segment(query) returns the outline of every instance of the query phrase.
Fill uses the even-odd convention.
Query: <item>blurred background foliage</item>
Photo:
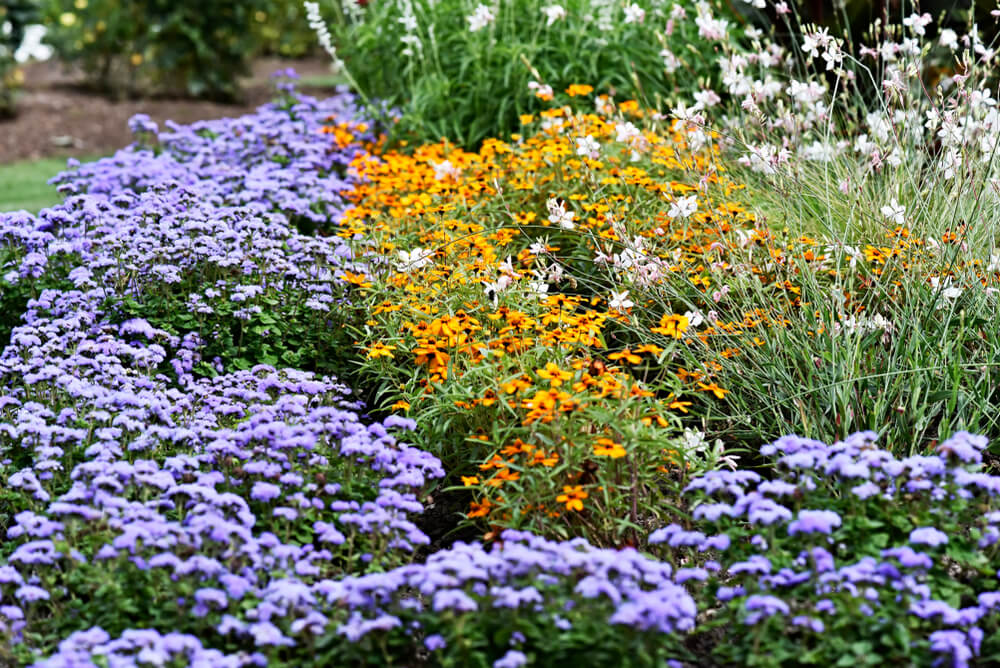
[[[40,18],[39,8],[35,0],[0,0],[0,117],[11,115],[14,111],[14,95],[21,82],[20,70],[16,66],[15,54],[24,40],[26,27],[38,22]]]
[[[407,114],[401,129],[413,139],[446,137],[470,147],[486,136],[500,136],[518,129],[518,115],[538,110],[540,104],[526,85],[537,75],[558,92],[570,83],[592,84],[598,92],[615,91],[620,98],[632,97],[655,108],[668,108],[675,89],[710,86],[708,65],[717,54],[692,47],[693,15],[678,19],[672,31],[667,28],[671,3],[646,0],[638,3],[648,9],[645,23],[620,25],[602,34],[591,22],[574,18],[599,14],[605,5],[620,13],[622,5],[614,0],[563,0],[568,17],[548,26],[541,17],[541,7],[554,4],[537,0],[507,0],[499,6],[500,19],[487,30],[471,33],[466,19],[471,5],[464,0],[319,0],[339,51],[362,94],[388,101]],[[298,58],[317,53],[317,37],[308,26],[301,0],[0,0],[0,116],[13,113],[15,94],[24,77],[13,56],[25,36],[25,26],[42,23],[47,31],[45,39],[61,61],[80,71],[92,88],[114,98],[157,95],[195,97],[223,101],[240,100],[239,82],[254,57],[267,56]],[[965,30],[975,21],[985,43],[991,43],[997,34],[993,0],[928,0],[919,4],[904,0],[798,0],[788,18],[775,15],[772,2],[762,11],[741,0],[715,2],[717,17],[770,30],[790,48],[798,48],[795,36],[806,23],[828,26],[834,35],[849,36],[855,52],[875,21],[893,20],[917,10],[931,14],[939,26]],[[662,50],[668,48],[681,64],[672,72],[664,71]],[[399,41],[408,35],[420,41],[415,54]],[[406,11],[414,15],[414,30],[401,17]],[[536,68],[533,74],[521,61],[522,55]]]

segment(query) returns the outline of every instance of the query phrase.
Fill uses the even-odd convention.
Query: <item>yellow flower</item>
[[[571,96],[586,95],[590,94],[593,90],[593,86],[582,84],[572,84],[566,89],[566,93]]]
[[[675,314],[665,315],[660,318],[659,327],[651,328],[652,332],[672,337],[675,339],[680,339],[689,326],[689,320],[686,316]]]
[[[59,20],[60,24],[65,27],[69,27],[73,25],[76,21],[76,15],[71,12],[66,12],[60,15]]]
[[[461,476],[461,480],[464,486],[467,487],[479,484],[479,478],[476,476]]]
[[[579,485],[575,486],[563,486],[564,494],[557,497],[557,501],[561,503],[565,503],[567,510],[582,511],[584,507],[583,500],[588,498],[589,494],[583,490],[582,486]]]
[[[634,354],[628,347],[621,352],[610,354],[608,359],[615,361],[623,359],[627,362],[634,365],[642,363],[642,358],[638,355]]]
[[[614,459],[620,458],[626,456],[627,452],[622,445],[608,438],[599,438],[594,446],[594,454],[597,456],[605,456]]]
[[[699,382],[698,385],[700,391],[712,392],[716,398],[722,399],[729,390],[718,387],[716,383],[707,384]]]
[[[367,357],[374,359],[384,357],[393,358],[394,356],[391,351],[396,349],[396,346],[387,345],[380,342],[375,342],[368,350]]]

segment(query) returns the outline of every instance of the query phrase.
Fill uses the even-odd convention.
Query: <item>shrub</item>
[[[79,65],[98,88],[115,95],[159,93],[180,94],[232,101],[239,96],[238,78],[248,72],[248,62],[256,50],[256,28],[271,6],[270,0],[219,0],[208,3],[189,0],[48,0],[45,10],[49,33],[47,38],[60,58],[69,63]]]
[[[15,93],[20,86],[23,75],[16,66],[15,55],[25,37],[25,27],[38,22],[40,15],[36,0],[5,0],[0,6],[0,118],[15,114]]]
[[[435,141],[444,138],[470,149],[487,137],[504,138],[518,127],[518,115],[540,110],[542,100],[574,83],[584,82],[659,107],[674,99],[678,91],[702,85],[716,47],[713,36],[732,19],[713,15],[708,3],[642,1],[624,4],[607,0],[573,0],[561,4],[527,0],[486,5],[466,0],[394,0],[385,2],[349,3],[330,25],[338,55],[362,94],[401,108],[402,114],[397,136],[408,140]],[[695,17],[702,21],[709,39],[699,40]]]

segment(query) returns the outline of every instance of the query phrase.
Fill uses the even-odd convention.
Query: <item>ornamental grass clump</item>
[[[758,217],[759,233],[730,239],[743,250],[715,268],[714,311],[760,309],[779,325],[759,334],[760,346],[740,346],[741,354],[718,360],[720,381],[731,392],[707,429],[754,446],[790,431],[824,439],[863,429],[879,430],[896,449],[920,454],[960,428],[995,435],[999,417],[994,353],[1000,341],[995,314],[998,274],[996,243],[998,125],[994,92],[997,52],[971,11],[957,9],[934,16],[915,7],[892,11],[862,36],[800,22],[794,3],[760,2],[777,17],[771,32],[749,32],[751,41],[725,41],[717,61],[724,85],[692,94],[671,112],[685,125],[720,132],[722,156],[736,180],[747,185],[742,200]],[[666,285],[661,300],[675,300],[677,291]]]

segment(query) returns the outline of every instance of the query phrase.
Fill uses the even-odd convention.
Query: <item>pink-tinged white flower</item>
[[[536,81],[530,81],[528,84],[528,88],[533,91],[536,97],[543,100],[550,100],[554,97],[554,92],[551,86],[547,84],[542,84]]]
[[[600,157],[600,144],[590,135],[583,137],[579,137],[575,139],[576,145],[576,153],[578,156],[585,157],[595,160]]]
[[[661,50],[659,55],[663,61],[664,67],[667,72],[673,74],[680,66],[680,60],[667,48]]]
[[[697,16],[694,22],[698,28],[698,35],[706,39],[715,41],[725,39],[727,35],[728,25],[728,21],[721,19],[715,19],[711,12],[711,8],[708,3],[703,1],[696,4]]]
[[[895,198],[892,198],[889,204],[882,206],[880,210],[884,217],[897,225],[902,225],[905,220],[905,207],[899,204]]]
[[[552,26],[555,22],[566,18],[567,14],[566,10],[562,6],[556,5],[542,7],[541,11],[546,16],[546,26],[548,27]]]
[[[671,205],[667,215],[672,219],[679,218],[685,219],[696,213],[698,206],[697,196],[693,195],[692,196],[677,198]]]
[[[791,10],[786,2],[782,1],[775,4],[775,10],[778,15],[782,15],[787,14],[791,12]]]
[[[926,33],[925,27],[932,22],[932,18],[930,14],[925,12],[921,16],[915,13],[907,17],[902,20],[903,25],[910,28],[914,34],[922,36]]]
[[[469,31],[476,32],[484,28],[495,21],[495,16],[487,5],[481,4],[475,8],[474,13],[466,17],[469,24]]]
[[[571,230],[575,228],[574,220],[575,216],[573,212],[566,209],[565,203],[555,198],[552,198],[547,201],[547,206],[549,214],[548,220],[563,229]]]
[[[626,290],[621,292],[611,292],[611,297],[608,303],[610,309],[623,311],[634,306],[634,303],[628,299],[629,291]]]
[[[641,23],[644,21],[646,14],[645,10],[641,8],[638,4],[633,3],[624,7],[625,17],[625,24],[634,23]]]
[[[457,180],[461,175],[461,170],[454,166],[448,159],[440,163],[431,163],[434,171],[434,178],[439,181],[452,178]]]
[[[695,103],[694,108],[701,109],[706,109],[715,106],[721,102],[721,97],[714,91],[710,89],[705,89],[697,92],[694,95]]]
[[[595,98],[595,109],[598,114],[609,116],[615,113],[615,105],[609,96],[605,95],[600,95]]]
[[[681,6],[676,3],[672,5],[670,13],[670,18],[676,20],[680,20],[686,18],[687,14],[686,10]]]

